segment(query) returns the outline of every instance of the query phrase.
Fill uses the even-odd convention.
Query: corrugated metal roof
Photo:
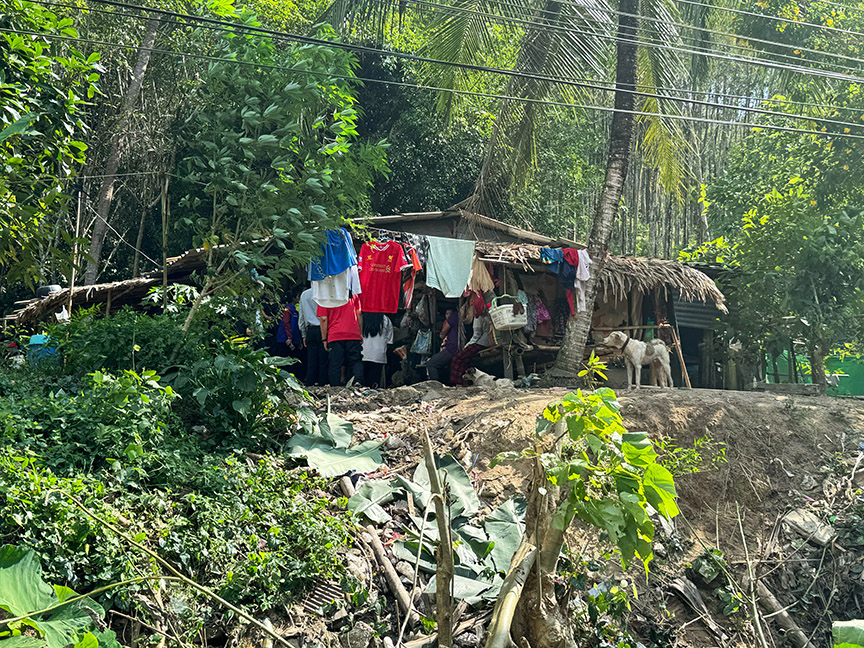
[[[676,321],[679,327],[687,327],[703,329],[714,329],[718,327],[718,323],[717,319],[720,314],[713,303],[702,301],[696,301],[682,300],[677,294],[674,299],[674,309]]]

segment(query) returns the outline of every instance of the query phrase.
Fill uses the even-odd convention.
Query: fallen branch
[[[413,608],[413,602],[410,595],[402,584],[398,574],[387,556],[376,529],[371,524],[364,528],[370,536],[370,545],[377,561],[383,571],[388,587],[412,625],[419,623],[419,616]],[[343,492],[349,497],[353,495],[355,491],[349,478],[343,477],[340,481]]]
[[[485,648],[513,648],[515,645],[510,635],[510,630],[515,612],[526,580],[534,564],[537,554],[537,547],[527,541],[523,540],[513,557],[511,564],[496,601],[488,631],[488,639]]]
[[[751,561],[744,531],[738,502],[736,502],[736,510],[738,525],[744,549],[749,582],[751,611],[753,615],[753,621],[759,641],[763,648],[768,648],[767,641],[762,628],[757,602],[756,592],[757,582],[754,569]]]
[[[776,618],[778,625],[785,630],[786,635],[789,639],[791,644],[796,648],[813,648],[813,645],[797,624],[781,605],[773,594],[762,581],[757,581],[757,590],[759,598],[759,603],[770,613],[766,617],[771,616]]]

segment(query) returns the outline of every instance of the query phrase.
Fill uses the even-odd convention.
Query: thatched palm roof
[[[635,289],[642,293],[649,293],[656,289],[668,290],[673,289],[678,291],[682,299],[689,301],[713,302],[720,311],[727,312],[724,295],[709,276],[693,267],[674,261],[650,258],[609,256],[606,260],[600,279],[599,292],[605,297],[612,296],[622,301]],[[513,265],[531,272],[550,271],[541,261],[541,246],[525,244],[503,244],[479,241],[476,248],[485,262]]]

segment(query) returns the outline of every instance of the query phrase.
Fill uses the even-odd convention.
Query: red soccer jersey
[[[398,309],[401,284],[401,270],[411,265],[406,258],[402,246],[395,241],[381,242],[371,241],[363,244],[358,257],[358,265],[362,292],[360,296],[363,311],[373,313],[396,313]]]

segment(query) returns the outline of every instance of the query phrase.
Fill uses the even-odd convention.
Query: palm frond
[[[514,69],[527,76],[511,77],[505,94],[512,97],[524,97],[538,100],[553,98],[575,103],[587,102],[587,91],[579,86],[556,83],[556,78],[577,80],[586,76],[608,76],[614,54],[607,36],[615,33],[616,24],[608,12],[609,7],[605,0],[594,0],[580,4],[555,0],[544,0],[532,12],[530,24],[521,41]],[[506,202],[501,190],[513,193],[529,179],[536,166],[536,129],[542,126],[546,108],[537,103],[512,100],[502,101],[484,164],[468,204],[475,209],[494,215]]]
[[[656,96],[643,98],[640,110],[651,114],[640,116],[638,122],[642,131],[642,137],[637,146],[643,159],[652,168],[657,169],[662,186],[680,198],[680,190],[686,172],[683,161],[690,144],[679,120],[665,115],[677,116],[689,112],[689,105],[673,99],[680,94],[667,91],[663,88],[687,88],[690,82],[688,67],[673,47],[681,45],[682,39],[675,24],[681,20],[676,5],[670,0],[642,0],[642,13],[652,19],[643,21],[644,38],[650,43],[666,45],[671,47],[640,47],[637,60],[637,76],[639,90]]]

